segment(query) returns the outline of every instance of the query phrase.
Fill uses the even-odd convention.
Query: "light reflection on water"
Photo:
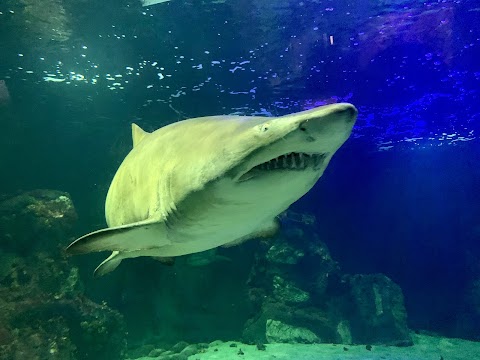
[[[191,117],[221,112],[248,115],[279,115],[331,102],[352,101],[361,110],[353,138],[367,138],[382,152],[401,144],[412,148],[451,145],[477,138],[474,123],[480,116],[477,104],[480,72],[465,71],[461,63],[479,51],[480,36],[476,28],[468,29],[462,34],[456,34],[458,25],[455,21],[462,13],[477,14],[460,2],[429,2],[421,4],[407,2],[385,3],[383,8],[360,10],[355,2],[343,1],[332,7],[330,2],[300,3],[285,1],[281,4],[264,3],[244,13],[235,8],[239,1],[207,3],[200,7],[189,3],[171,2],[145,7],[133,0],[112,9],[112,18],[103,16],[103,24],[81,23],[70,11],[75,8],[69,1],[48,0],[59,11],[48,20],[54,28],[27,29],[22,40],[2,46],[10,55],[0,68],[0,78],[18,88],[46,83],[53,93],[68,93],[72,87],[80,88],[95,100],[111,91],[126,103],[133,92],[140,100],[135,103],[139,118],[149,108],[149,114],[165,106]],[[25,9],[7,6],[13,2],[8,2],[0,8],[0,20],[6,20],[7,31],[15,31],[15,18],[24,19],[29,16]],[[180,14],[177,10],[195,11],[209,17],[206,22],[211,25],[198,30],[185,31],[184,21],[189,16]],[[205,98],[224,105],[209,110],[207,105],[198,113],[189,107],[189,103],[209,102]],[[426,80],[416,76],[424,72],[434,85],[424,87]],[[243,21],[252,16],[252,29],[244,28]],[[451,103],[449,107],[437,106],[445,102]],[[192,22],[196,25],[201,24],[200,17]],[[262,18],[267,24],[254,23]],[[89,15],[95,10],[85,9]],[[39,38],[32,43],[31,36]]]

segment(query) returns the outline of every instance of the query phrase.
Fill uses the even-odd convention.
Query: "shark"
[[[349,137],[357,117],[357,109],[351,103],[336,103],[278,117],[246,116],[213,116],[194,118],[172,123],[150,133],[132,123],[133,147],[119,167],[110,185],[105,202],[105,216],[108,227],[87,234],[72,242],[66,249],[67,254],[74,255],[111,250],[111,254],[95,269],[94,276],[102,276],[116,269],[123,259],[147,256],[168,262],[175,257],[202,252],[222,246],[228,247],[240,244],[250,239],[274,236],[279,227],[278,216],[309,191],[323,174],[333,156]]]

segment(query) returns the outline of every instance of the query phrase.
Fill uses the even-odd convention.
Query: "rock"
[[[41,251],[56,252],[61,248],[69,243],[73,227],[77,219],[77,215],[71,199],[68,193],[51,190],[35,190],[3,200],[0,204],[0,244],[2,251],[25,255],[30,255]]]
[[[209,347],[213,347],[218,346],[224,343],[222,342],[224,341],[218,340],[216,340],[214,341],[210,343],[209,342]]]
[[[257,343],[256,346],[258,350],[262,351],[266,351],[266,345],[262,343]]]
[[[308,256],[306,259],[304,266],[317,270],[311,272],[308,279],[311,285],[310,293],[315,300],[317,304],[325,304],[332,296],[332,288],[338,288],[342,276],[339,265],[331,256],[327,246],[319,237],[317,234],[310,234],[311,240],[306,246],[308,247]]]
[[[196,354],[199,350],[200,349],[199,346],[196,344],[192,344],[187,346],[179,353],[186,356],[188,356],[186,357]]]
[[[348,318],[350,325],[350,331],[353,343],[366,344],[407,345],[413,345],[409,330],[407,326],[407,316],[404,304],[403,294],[399,286],[382,274],[374,274],[372,275],[358,275],[348,276],[348,282],[350,287],[350,291],[348,301],[348,309],[344,309],[344,314],[349,314]]]
[[[337,321],[328,318],[325,311],[327,303],[320,303],[324,298],[330,281],[335,279],[339,276],[332,276],[333,272],[338,272],[338,265],[331,258],[327,248],[320,240],[311,227],[314,221],[310,219],[306,224],[301,214],[292,214],[282,217],[282,223],[286,222],[287,231],[268,243],[268,247],[258,254],[249,279],[249,300],[258,313],[245,324],[243,335],[243,340],[251,344],[267,342],[266,330],[265,325],[267,320],[279,321],[295,328],[305,329],[315,334],[315,339],[330,342],[337,342],[341,339],[336,330]]]
[[[165,349],[155,349],[151,350],[148,354],[148,357],[157,357],[163,354],[164,352],[165,354]]]
[[[406,322],[406,313],[401,289],[384,275],[346,275],[341,272],[337,262],[333,260],[326,245],[318,236],[312,226],[314,219],[306,222],[300,213],[288,213],[280,219],[287,224],[288,230],[273,240],[260,246],[249,279],[249,300],[256,314],[244,325],[243,340],[251,344],[266,342],[276,327],[285,324],[295,329],[305,330],[307,341],[321,342],[402,345],[412,344]],[[270,335],[266,333],[266,324],[270,320]]]
[[[168,350],[162,353],[163,358],[164,357],[167,357],[171,355],[175,355],[176,353],[171,350]]]
[[[247,343],[252,344],[268,342],[266,332],[266,324],[268,320],[272,320],[287,324],[294,327],[307,329],[313,333],[319,340],[318,342],[338,343],[340,339],[336,329],[336,325],[328,318],[326,313],[315,307],[308,307],[300,309],[293,305],[280,304],[280,303],[269,301],[264,303],[262,308],[257,317],[249,320],[245,325],[242,340]]]
[[[18,296],[27,295],[31,292],[53,294],[55,297],[60,298],[68,294],[72,295],[79,293],[83,290],[83,285],[79,278],[78,268],[71,266],[66,259],[57,259],[50,257],[45,253],[41,253],[27,257],[23,257],[10,253],[0,253],[1,257],[8,260],[5,262],[0,261],[0,290],[3,287],[18,292]]]
[[[76,213],[69,195],[63,192],[48,190],[36,190],[6,199],[0,202],[0,266],[0,359],[5,360],[27,359],[80,360],[94,359],[117,360],[124,356],[126,345],[126,326],[122,316],[104,304],[98,305],[83,295],[83,286],[77,269],[62,256],[61,250],[71,239],[72,229],[76,219]]]
[[[341,343],[346,344],[351,344],[354,342],[353,341],[350,329],[350,324],[348,321],[344,320],[340,321],[337,327],[337,331],[341,339]]]
[[[298,263],[299,259],[301,259],[304,255],[303,251],[294,248],[285,242],[281,242],[283,243],[278,243],[271,246],[266,255],[266,259],[270,262],[275,264],[286,265],[294,265]]]
[[[188,357],[190,356],[183,354],[173,354],[166,357],[161,356],[159,360],[188,360]]]
[[[0,325],[0,346],[10,345],[9,344],[14,341],[14,336],[11,330],[8,328],[4,326]]]
[[[273,294],[278,300],[283,302],[290,303],[298,304],[305,303],[309,301],[310,297],[309,293],[298,288],[294,284],[283,279],[279,276],[274,276],[273,281]]]
[[[10,275],[14,268],[21,266],[24,262],[22,259],[15,255],[16,254],[4,252],[0,250],[0,259],[1,257],[0,266],[0,284],[4,281],[6,277]]]
[[[183,349],[189,345],[188,343],[184,341],[179,341],[181,342],[176,343],[170,350],[174,352],[175,353],[180,353]]]
[[[189,356],[185,354],[169,353],[165,352],[157,357],[151,357],[151,360],[188,360],[188,358]],[[147,360],[145,359],[147,358],[143,357],[141,358]]]
[[[321,340],[311,331],[305,328],[298,327],[292,326],[276,320],[268,319],[266,322],[266,338],[269,343],[317,343]]]
[[[17,359],[20,355],[26,359],[69,359],[76,360],[98,358],[115,360],[123,357],[126,345],[126,329],[121,315],[105,306],[98,305],[87,299],[80,297],[63,298],[59,299],[42,292],[37,293],[33,292],[26,296],[18,290],[14,291],[4,288],[0,288],[0,296],[2,300],[0,316],[0,323],[7,331],[9,342],[0,346],[0,359]]]
[[[9,345],[0,347],[0,359],[5,360],[30,359],[75,360],[78,359],[75,355],[75,347],[68,338],[68,332],[64,332],[61,336],[58,330],[55,334],[49,335],[47,331],[27,331],[23,330],[21,338],[17,335]],[[57,323],[56,327],[61,327],[65,324]]]

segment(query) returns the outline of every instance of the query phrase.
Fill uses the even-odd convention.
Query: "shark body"
[[[99,251],[112,251],[111,255],[96,268],[95,275],[103,275],[115,269],[123,259],[144,256],[165,258],[201,252],[221,246],[231,246],[252,238],[271,236],[278,228],[276,217],[311,189],[324,172],[333,155],[348,138],[357,117],[357,109],[349,103],[338,103],[276,118],[231,116],[218,116],[189,119],[168,125],[148,134],[133,123],[132,127],[133,148],[123,161],[113,179],[106,198],[105,213],[108,227],[85,235],[73,242],[67,249],[68,254],[80,254]]]

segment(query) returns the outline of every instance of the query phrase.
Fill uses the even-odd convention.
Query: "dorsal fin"
[[[149,134],[149,133],[140,128],[139,126],[134,123],[132,123],[132,133],[133,147],[137,146],[142,140],[145,136]]]

